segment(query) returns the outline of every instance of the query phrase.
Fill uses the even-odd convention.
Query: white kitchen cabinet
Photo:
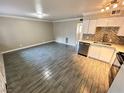
[[[99,59],[106,62],[111,62],[112,58],[114,54],[115,49],[113,48],[105,47],[101,47],[100,52],[100,58]]]
[[[88,34],[89,26],[89,20],[84,20],[83,23],[83,31],[82,29],[83,34]]]
[[[89,49],[88,56],[93,58],[98,59],[100,56],[100,47],[95,45],[91,45]]]
[[[116,26],[119,27],[123,24],[123,20],[124,18],[122,17],[113,17],[111,18],[106,18],[98,19],[97,22],[97,26],[103,27],[107,27],[112,26],[112,27]]]
[[[88,35],[89,34],[95,34],[96,30],[96,20],[90,20],[89,25]]]
[[[84,20],[83,23],[83,29],[82,27],[83,31],[82,29],[83,33],[84,34],[95,34],[96,30],[96,20]]]
[[[112,26],[119,27],[120,26],[122,21],[121,20],[123,19],[116,17],[112,18],[108,18],[108,26]]]
[[[91,45],[89,49],[88,55],[89,57],[97,59],[103,61],[110,63],[113,56],[115,50],[113,49],[115,48],[110,48],[105,46],[95,45]]]
[[[124,17],[121,17],[117,20],[120,22],[118,22],[120,26],[119,25],[120,28],[117,35],[120,36],[124,36]]]
[[[107,18],[103,18],[101,19],[97,19],[96,26],[99,27],[106,27],[108,24],[108,19]]]
[[[124,21],[124,17],[114,17],[110,18],[103,18],[95,20],[84,20],[83,23],[83,30],[82,28],[83,34],[95,34],[96,28],[97,27],[119,27],[119,30],[117,34],[119,36],[124,36],[124,25],[123,27]]]
[[[124,26],[121,26],[119,30],[117,35],[120,36],[124,36]]]

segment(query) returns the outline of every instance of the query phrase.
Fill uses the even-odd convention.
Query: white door
[[[83,27],[82,23],[78,23],[77,25],[76,38],[76,49],[78,52],[79,45],[79,41],[82,40],[83,32],[82,34]]]
[[[82,23],[78,23],[77,25],[77,29],[76,36],[77,41],[81,40],[82,38],[83,33],[82,32],[83,28],[83,24]]]

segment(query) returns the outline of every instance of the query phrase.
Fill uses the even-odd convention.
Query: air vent
[[[120,15],[121,13],[121,11],[119,10],[113,10],[111,13],[112,16],[116,15]]]
[[[80,19],[80,21],[83,21],[83,19]]]

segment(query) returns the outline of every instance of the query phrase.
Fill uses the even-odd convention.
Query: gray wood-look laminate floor
[[[54,43],[50,43],[48,44],[47,44],[31,48],[14,52],[10,53],[4,55],[5,64],[7,79],[7,89],[8,93],[107,93],[108,87],[109,89],[108,76],[108,69],[110,68],[108,64],[92,59],[77,55],[73,47],[67,46],[62,44]]]

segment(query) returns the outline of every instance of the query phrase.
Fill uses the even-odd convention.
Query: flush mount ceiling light
[[[44,13],[40,14],[37,13],[36,15],[38,18],[42,18],[47,16],[49,15]]]
[[[39,19],[49,16],[48,14],[42,13],[43,14],[35,13],[30,13],[29,15],[36,18],[41,18]]]
[[[109,10],[110,9],[108,5],[106,8],[106,10]]]
[[[112,0],[112,1],[105,4],[101,10],[101,12],[106,12],[114,10],[121,10],[121,9],[124,5],[124,0]]]
[[[48,14],[44,13],[43,10],[42,4],[41,0],[35,0],[35,7],[36,13],[33,14],[34,16],[38,18],[42,18],[48,16]]]
[[[123,0],[122,5],[124,5],[124,1]]]

